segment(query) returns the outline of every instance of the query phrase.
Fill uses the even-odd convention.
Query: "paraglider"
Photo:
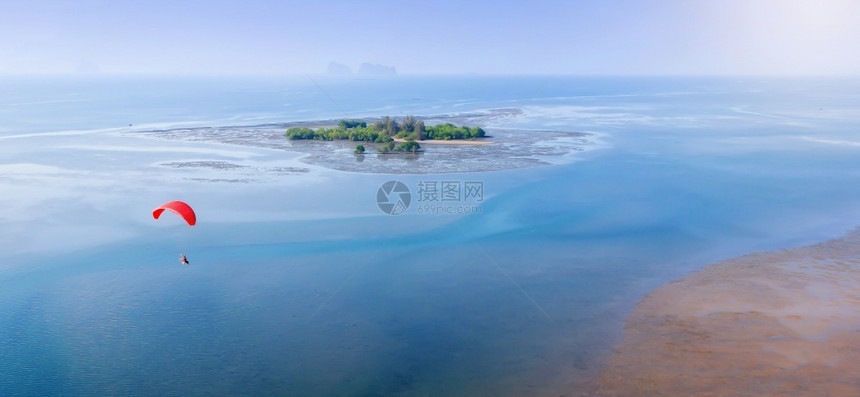
[[[190,226],[194,226],[196,223],[196,215],[194,211],[187,203],[180,201],[170,201],[154,209],[152,213],[154,219],[158,219],[165,210],[167,210],[174,213],[180,217]],[[191,265],[185,254],[180,254],[180,262],[184,265]]]
[[[171,201],[156,208],[153,212],[153,217],[157,220],[166,209],[176,214],[185,220],[190,226],[194,226],[196,223],[196,215],[192,208],[187,204],[181,201]]]

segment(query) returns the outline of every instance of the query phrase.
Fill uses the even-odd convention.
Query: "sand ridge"
[[[860,228],[841,238],[808,247],[748,255],[718,263],[655,290],[641,301],[627,322],[623,340],[613,353],[600,380],[595,395],[604,396],[776,396],[860,396]]]

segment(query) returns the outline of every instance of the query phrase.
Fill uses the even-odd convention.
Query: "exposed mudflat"
[[[284,135],[285,129],[296,126],[313,127],[336,125],[337,120],[326,120],[266,125],[183,128],[145,132],[145,134],[162,139],[209,142],[278,149],[305,154],[300,161],[332,169],[351,172],[399,174],[448,173],[502,170],[571,162],[575,154],[593,146],[593,134],[563,130],[535,130],[504,128],[504,121],[516,117],[522,112],[518,109],[494,109],[488,111],[466,114],[422,118],[429,124],[448,122],[457,124],[485,126],[489,122],[503,127],[484,127],[490,137],[475,141],[458,141],[462,144],[453,145],[437,142],[424,142],[420,152],[413,154],[381,154],[376,151],[380,144],[346,141],[320,141],[288,140]],[[181,163],[166,163],[161,165],[177,168],[196,167],[225,170],[242,166],[216,161],[196,161]],[[362,143],[368,151],[362,155],[354,154],[355,145]]]
[[[616,349],[602,377],[597,395],[608,396],[860,396],[860,293],[860,229],[841,238],[808,247],[749,255],[716,264],[657,289],[641,301],[627,323],[624,340]]]

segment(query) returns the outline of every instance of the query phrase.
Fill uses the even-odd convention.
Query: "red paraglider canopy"
[[[168,210],[182,217],[190,226],[194,226],[196,223],[196,216],[192,208],[187,204],[181,201],[171,201],[160,206],[153,211],[153,217],[158,220],[164,210]]]

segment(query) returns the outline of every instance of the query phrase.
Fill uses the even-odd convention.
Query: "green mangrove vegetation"
[[[369,125],[365,121],[353,120],[341,120],[336,128],[322,128],[314,129],[303,127],[288,128],[285,134],[288,139],[295,140],[309,139],[330,141],[337,140],[344,140],[370,142],[386,144],[396,139],[401,139],[409,141],[434,140],[449,140],[481,138],[486,136],[485,131],[479,127],[456,126],[450,123],[426,126],[423,120],[419,120],[409,114],[399,122],[393,118],[387,116]],[[402,151],[417,151],[413,144],[404,147]],[[391,150],[397,150],[399,146]]]

